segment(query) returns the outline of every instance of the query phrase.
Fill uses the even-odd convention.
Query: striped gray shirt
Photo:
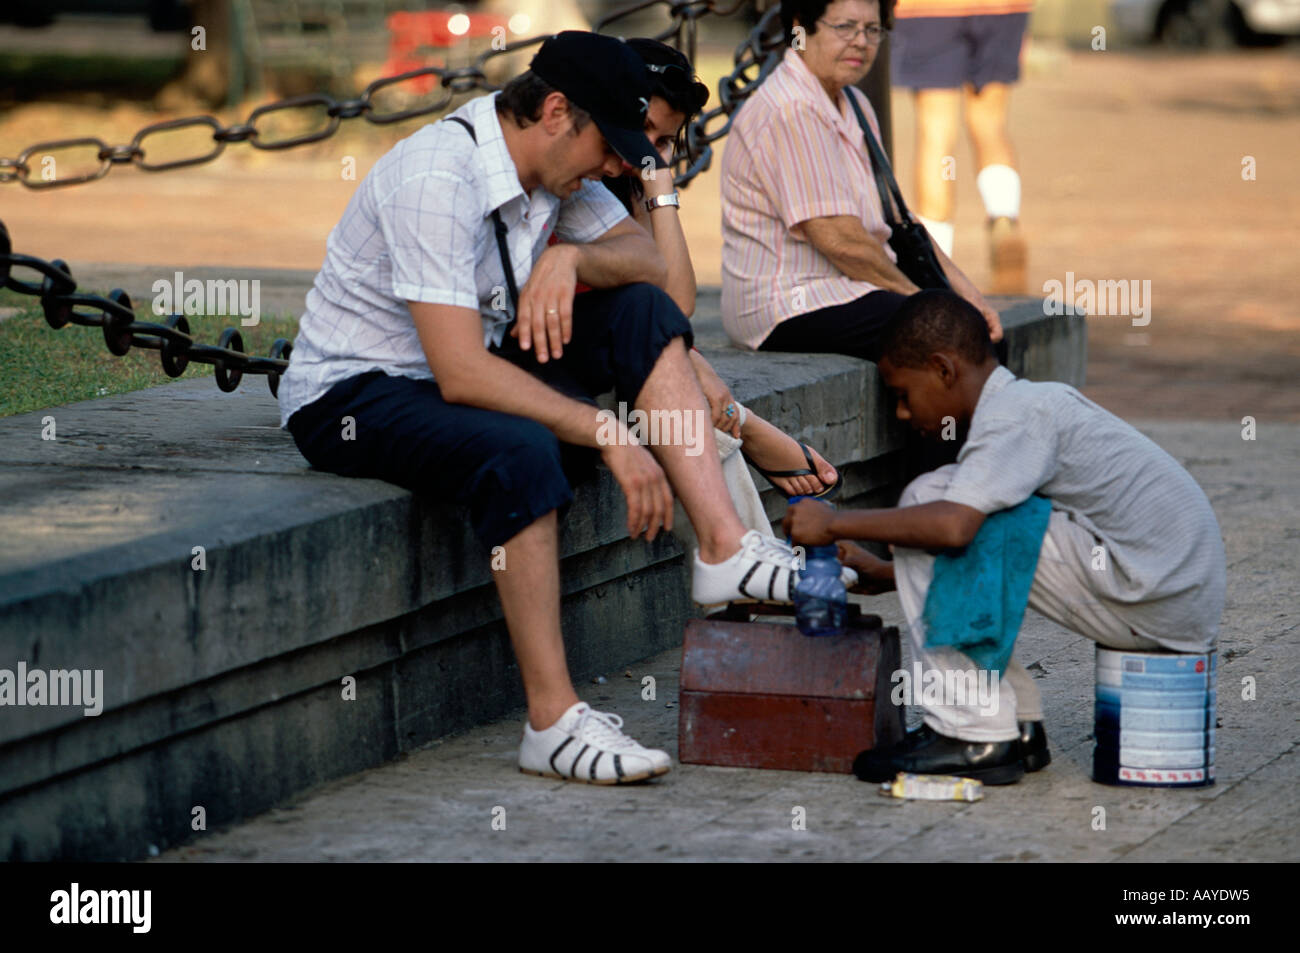
[[[282,429],[295,411],[323,395],[335,382],[372,370],[419,379],[433,379],[407,304],[408,300],[477,309],[483,321],[484,347],[500,342],[513,316],[491,217],[496,208],[507,226],[509,252],[518,287],[522,289],[553,231],[563,242],[593,242],[628,216],[625,208],[600,182],[589,181],[564,201],[539,186],[530,194],[524,192],[495,111],[496,93],[471,100],[452,114],[467,119],[475,128],[477,146],[463,126],[443,121],[427,125],[386,152],[359,184],[339,223],[329,235],[325,260],[307,297],[290,363],[278,390]]]
[[[1094,595],[1139,634],[1175,651],[1199,652],[1211,646],[1217,636],[1225,595],[1225,554],[1218,523],[1206,495],[1187,471],[1145,435],[1063,383],[1022,381],[1000,366],[984,384],[954,476],[943,498],[989,513],[1013,506],[1038,492],[1090,532],[1104,551],[1104,568],[1086,539],[1075,543],[1074,557],[1087,568]]]

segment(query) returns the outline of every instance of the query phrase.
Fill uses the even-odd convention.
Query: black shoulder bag
[[[493,219],[497,244],[507,286],[515,312],[516,319],[518,315],[518,300],[519,296],[513,268],[506,239],[508,229],[501,217],[498,209],[493,209],[491,214]],[[456,122],[464,127],[470,135],[472,140],[477,144],[477,138],[473,125],[461,117],[447,117],[448,121]]]
[[[923,225],[913,219],[904,201],[887,159],[854,95],[846,88],[845,93],[863,131],[885,220],[891,229],[889,244],[896,254],[898,269],[922,289],[935,288],[951,289],[950,284],[935,254],[929,234]]]

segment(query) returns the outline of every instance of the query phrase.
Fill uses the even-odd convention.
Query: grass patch
[[[116,357],[107,350],[101,329],[71,325],[55,330],[46,323],[40,306],[33,298],[5,290],[0,293],[0,308],[18,308],[18,312],[0,319],[0,417],[101,397],[130,392],[180,380],[213,376],[212,365],[191,363],[180,378],[169,378],[162,370],[159,352],[135,347],[124,357]],[[222,330],[231,325],[240,331],[246,352],[265,357],[277,337],[293,340],[297,330],[296,316],[263,316],[257,326],[241,327],[239,316],[186,316],[196,342],[215,346]],[[239,388],[267,388],[266,379],[260,375],[244,375]],[[136,308],[137,320],[162,323],[150,310]]]
[[[184,53],[168,57],[141,57],[122,53],[72,56],[59,53],[29,53],[9,51],[0,60],[0,94],[11,100],[24,101],[46,99],[55,94],[80,93],[86,90],[94,90],[110,96],[148,98],[179,72],[184,63]]]

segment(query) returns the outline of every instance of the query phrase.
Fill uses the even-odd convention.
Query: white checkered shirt
[[[500,343],[513,317],[490,212],[497,208],[509,230],[508,245],[517,284],[522,289],[553,230],[563,242],[593,242],[628,216],[624,207],[600,182],[588,181],[565,201],[540,187],[526,195],[507,149],[492,94],[472,100],[454,112],[475,126],[477,146],[461,124],[444,121],[430,124],[398,143],[380,159],[359,184],[341,220],[329,235],[325,260],[309,292],[288,368],[280,382],[278,396],[282,429],[295,411],[317,399],[338,381],[372,370],[419,379],[433,379],[407,304],[410,300],[478,309],[482,319],[484,347]]]

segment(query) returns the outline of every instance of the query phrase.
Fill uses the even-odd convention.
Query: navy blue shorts
[[[913,17],[897,19],[891,35],[890,59],[893,85],[917,89],[939,89],[960,88],[967,83],[972,84],[977,92],[989,83],[1015,83],[1020,76],[1020,55],[1029,13],[947,17]]]
[[[573,500],[571,484],[592,475],[598,455],[595,449],[562,445],[550,429],[529,418],[444,401],[436,382],[389,375],[378,369],[336,382],[323,396],[295,412],[286,424],[300,451],[314,468],[341,475],[382,479],[421,494],[468,507],[472,527],[486,549],[504,543],[548,512],[565,509]],[[613,389],[619,399],[632,405],[664,348],[676,337],[683,337],[688,348],[693,340],[690,323],[666,293],[646,283],[588,292],[575,296],[572,339],[560,360],[540,364],[509,335],[497,353],[569,396],[594,405],[594,397]],[[344,439],[344,416],[353,417],[352,439]]]

